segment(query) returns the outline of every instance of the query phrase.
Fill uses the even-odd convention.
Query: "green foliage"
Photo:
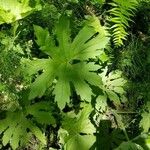
[[[0,101],[2,110],[10,108],[15,106],[17,103],[18,96],[15,94],[18,93],[23,87],[22,80],[22,76],[20,72],[21,71],[20,64],[20,60],[23,53],[22,47],[18,44],[15,43],[16,36],[14,36],[13,37],[12,32],[9,31],[8,33],[5,31],[1,31],[0,34],[0,41],[1,39],[0,46],[0,71],[0,84],[1,82],[0,95],[1,99]]]
[[[2,141],[4,146],[10,143],[11,147],[14,149],[15,149],[21,145],[21,146],[26,144],[29,140],[31,137],[31,133],[37,137],[43,144],[46,144],[46,138],[39,127],[35,124],[35,121],[39,122],[41,124],[55,124],[55,120],[52,115],[51,112],[50,108],[47,102],[39,102],[25,107],[15,111],[10,111],[6,112],[6,116],[4,119],[0,120],[0,133],[3,133]],[[28,118],[28,115],[32,115],[33,116],[32,118]]]
[[[125,1],[121,0],[63,0],[59,1],[53,0],[1,0],[0,3],[0,105],[0,149],[27,149],[36,150],[49,149],[78,150],[101,149],[108,150],[112,149],[119,150],[138,149],[150,150],[150,114],[149,108],[150,92],[150,84],[149,65],[150,61],[149,42],[149,0],[130,0]],[[112,40],[114,43],[109,42],[109,36],[107,30],[112,34]],[[123,41],[127,39],[128,34],[129,39],[124,46]],[[106,28],[107,20],[111,29]],[[130,25],[132,19],[137,24]],[[133,17],[136,11],[135,19]],[[22,70],[22,64],[25,68]]]
[[[94,4],[100,4],[101,5],[105,3],[105,0],[92,0],[90,1]]]
[[[124,142],[117,148],[114,150],[144,150],[141,146],[135,143],[128,141],[129,142]]]
[[[40,6],[41,5],[35,5],[37,6],[33,8],[29,6],[29,0],[20,0],[22,1],[16,0],[1,0],[0,3],[0,24],[7,23],[11,23],[16,21],[17,20],[21,19],[25,17],[31,13],[35,10],[41,9]]]
[[[133,140],[134,142],[140,145],[145,149],[143,150],[149,150],[150,148],[150,135],[148,134],[141,134],[141,135],[137,137],[134,139]]]
[[[99,95],[96,99],[96,101],[95,108],[101,112],[105,112],[107,108],[107,96],[105,95]]]
[[[80,2],[77,0],[68,0],[68,2],[76,3]]]
[[[107,76],[107,71],[108,71],[106,67],[103,72],[99,75],[102,77],[103,86],[102,89],[104,93],[104,96],[108,97],[116,106],[120,104],[121,101],[120,100],[124,101],[125,99],[125,93],[126,93],[124,89],[125,85],[126,81],[127,82],[122,76],[122,72],[117,70],[112,72],[110,72]]]
[[[144,132],[148,132],[150,127],[150,113],[149,112],[145,112],[143,113],[142,114],[142,119],[140,123],[140,125],[143,129]]]
[[[149,150],[150,148],[150,135],[146,133],[144,133],[136,137],[132,140],[134,143],[138,143],[137,144],[142,146],[144,150]]]
[[[111,29],[112,31],[113,41],[116,47],[123,45],[123,40],[125,40],[127,39],[128,31],[127,33],[127,28],[130,27],[129,22],[130,21],[132,21],[132,19],[131,19],[134,15],[136,8],[137,4],[138,4],[136,0],[125,0],[127,1],[121,0],[113,0],[113,2],[109,4],[113,7],[111,10],[109,10],[111,16],[110,21],[112,24]]]
[[[75,116],[74,112],[70,112],[64,115],[62,123],[62,130],[61,128],[59,132],[60,136],[60,141],[63,145],[64,143],[64,150],[75,150],[80,148],[80,149],[84,150],[88,150],[93,145],[95,141],[95,137],[93,134],[95,131],[95,129],[89,118],[89,116],[92,110],[92,108],[90,104],[84,104],[82,110],[76,115]]]
[[[145,36],[148,35],[150,35],[150,1],[148,0],[139,0],[138,10],[137,11],[136,20],[134,20],[138,23],[134,25],[136,26],[136,27],[138,31],[139,31],[143,34],[145,34]]]
[[[131,80],[135,80],[137,82],[138,80],[136,79],[140,79],[139,82],[145,81],[147,77],[145,76],[148,76],[147,68],[147,64],[149,49],[149,44],[147,44],[143,43],[140,39],[133,36],[132,36],[130,41],[132,41],[125,47],[124,47],[119,58],[119,62],[118,67],[124,72],[126,76],[131,78]],[[142,78],[144,77],[140,75],[144,73],[142,72],[146,72],[144,74],[145,78]]]
[[[108,38],[105,30],[99,23],[98,19],[95,17],[90,18],[85,25],[80,31],[73,41],[71,43],[70,35],[69,20],[66,16],[62,16],[59,21],[59,22],[56,26],[55,32],[57,37],[58,44],[56,46],[53,38],[49,34],[47,29],[43,29],[38,26],[34,26],[35,32],[37,39],[36,41],[42,51],[48,55],[49,55],[49,59],[36,59],[28,62],[27,66],[29,75],[37,74],[39,70],[43,72],[38,75],[34,82],[31,85],[31,91],[28,99],[32,99],[36,97],[41,97],[44,93],[46,89],[51,86],[55,78],[57,80],[53,94],[55,94],[55,99],[61,109],[65,106],[66,102],[69,103],[70,98],[71,94],[70,87],[70,81],[74,86],[78,95],[82,98],[80,99],[90,101],[91,99],[92,91],[87,82],[93,85],[100,86],[101,84],[101,78],[93,72],[100,68],[100,67],[92,62],[87,63],[86,61],[90,58],[94,58],[99,55],[99,52],[105,47],[108,42],[109,38]]]
[[[19,50],[20,51],[22,52],[22,48],[21,48],[20,44],[15,45],[15,41],[14,43],[15,38],[11,36],[6,35],[8,34],[3,34],[1,31],[1,47],[0,56],[1,54],[0,62],[1,66],[0,66],[2,78],[4,78],[4,80],[8,79],[9,77],[14,76],[16,75],[17,77],[17,73],[16,73],[18,66],[19,68],[19,63],[21,58],[19,54]]]
[[[137,110],[137,108],[140,110],[141,108],[141,120],[138,126],[139,127],[143,130],[141,131],[148,133],[150,125],[149,116],[149,92],[149,65],[147,61],[148,59],[149,48],[149,44],[146,42],[147,40],[142,41],[140,38],[137,38],[133,36],[132,38],[131,36],[131,42],[123,49],[121,53],[122,53],[119,61],[119,65],[120,69],[122,69],[124,73],[128,78],[128,79],[130,82],[130,86],[128,92],[129,97],[131,103],[130,103],[130,105],[133,105],[132,103],[134,103],[135,110]],[[140,105],[137,107],[137,103],[141,101],[144,105],[145,104],[146,109],[142,109],[145,107],[139,107]]]
[[[149,103],[145,106],[147,106],[147,111],[144,111],[142,114],[142,118],[140,122],[140,127],[144,128],[143,129],[143,133],[144,132],[148,133],[150,128],[150,111],[149,113],[150,107],[150,103]]]

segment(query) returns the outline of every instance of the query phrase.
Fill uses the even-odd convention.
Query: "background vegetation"
[[[0,149],[5,150],[109,150],[150,150],[150,44],[150,0],[47,0],[1,0],[0,3]]]

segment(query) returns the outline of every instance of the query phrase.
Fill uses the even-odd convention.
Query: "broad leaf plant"
[[[5,118],[0,120],[0,134],[3,133],[2,140],[3,145],[6,146],[9,142],[13,150],[16,150],[21,144],[21,146],[27,144],[31,138],[32,135],[34,135],[38,140],[44,144],[46,144],[46,138],[44,134],[43,134],[41,130],[37,125],[37,123],[40,124],[45,125],[50,124],[54,125],[55,124],[55,120],[53,116],[52,115],[51,108],[49,103],[42,101],[44,102],[40,102],[33,104],[26,105],[25,107],[19,107],[14,111],[8,111],[6,112],[6,116]]]
[[[65,104],[70,102],[71,90],[71,84],[73,85],[76,91],[77,95],[79,95],[81,99],[90,102],[92,94],[92,90],[89,85],[89,84],[101,87],[102,82],[100,76],[94,72],[101,67],[92,62],[87,62],[91,58],[95,58],[99,55],[101,50],[105,48],[109,40],[106,30],[100,24],[98,18],[94,17],[88,18],[84,26],[73,40],[71,37],[70,22],[67,16],[64,15],[60,17],[59,21],[56,26],[55,31],[56,38],[54,38],[49,34],[48,30],[36,25],[34,25],[35,34],[36,38],[36,42],[40,48],[41,51],[48,55],[48,58],[29,60],[27,62],[27,71],[29,76],[36,75],[35,81],[31,84],[31,89],[29,99],[33,99],[36,97],[41,97],[45,92],[47,88],[51,86],[56,79],[56,84],[54,88],[53,94],[55,95],[55,100],[60,108],[64,108]]]
[[[33,8],[31,7],[29,3],[30,3],[30,0],[1,0],[0,3],[0,24],[7,23],[11,23],[21,19],[27,16],[32,13],[32,12],[36,10],[40,10],[41,8],[40,3],[39,5],[37,1],[36,4],[37,5]]]

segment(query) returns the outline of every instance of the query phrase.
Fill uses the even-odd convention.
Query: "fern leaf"
[[[57,24],[55,29],[55,33],[57,38],[58,44],[52,42],[53,38],[49,35],[47,29],[42,29],[41,27],[35,26],[35,34],[37,39],[37,43],[40,47],[41,50],[50,56],[48,59],[39,59],[27,62],[28,70],[28,74],[31,76],[37,73],[37,77],[31,85],[31,90],[30,94],[29,99],[33,99],[33,98],[42,96],[47,88],[52,85],[54,79],[58,79],[54,90],[55,99],[61,109],[65,106],[66,102],[69,103],[71,94],[70,91],[70,84],[71,82],[74,86],[78,95],[80,95],[81,99],[85,100],[90,101],[92,93],[92,91],[87,83],[88,82],[92,84],[97,86],[101,84],[101,79],[99,76],[92,72],[98,69],[98,66],[92,63],[84,62],[90,58],[94,58],[99,55],[101,50],[104,49],[109,40],[108,36],[104,28],[100,24],[96,17],[91,17],[73,40],[71,40],[70,35],[70,27],[69,18],[65,16],[62,16]],[[42,72],[39,76],[37,71],[41,71]],[[51,45],[48,44],[47,41],[51,41]],[[74,63],[77,59],[77,63]]]
[[[127,29],[129,26],[129,22],[133,20],[131,18],[133,17],[136,10],[136,7],[138,3],[136,0],[125,0],[127,1],[121,0],[113,0],[113,2],[109,4],[113,7],[110,11],[109,10],[111,16],[110,21],[112,24],[111,28],[112,32],[113,41],[114,43],[117,47],[123,45],[123,41],[126,40],[128,33],[127,34]]]

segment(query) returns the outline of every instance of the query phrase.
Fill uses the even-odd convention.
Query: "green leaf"
[[[24,132],[25,134],[25,132],[21,124],[17,126],[18,127],[13,130],[14,133],[12,137],[10,142],[12,147],[14,150],[18,148],[19,146],[19,142],[22,137],[23,136],[27,136],[25,135],[27,134],[23,135]]]
[[[0,84],[0,91],[4,90],[5,89],[5,85],[1,83]]]
[[[142,115],[142,120],[140,122],[140,127],[144,128],[143,129],[143,132],[148,132],[150,128],[150,113],[148,112],[143,112]]]
[[[148,133],[144,134],[146,133],[142,134],[141,135],[136,137],[135,139],[134,137],[134,142],[142,146],[144,150],[149,150],[150,148],[150,134]]]
[[[47,102],[39,102],[32,105],[29,105],[27,108],[26,106],[27,114],[33,115],[33,116],[37,122],[39,122],[41,124],[53,124],[51,125],[55,124],[55,120],[51,112],[51,109],[53,108],[51,108],[49,103]]]
[[[125,92],[123,88],[121,87],[114,87],[114,91],[119,94],[124,94]]]
[[[111,11],[110,9],[109,11],[110,15],[110,21],[112,25],[111,28],[113,41],[115,45],[116,46],[118,47],[123,45],[123,41],[127,39],[127,35],[128,35],[127,29],[129,26],[129,22],[133,21],[132,20],[133,15],[134,16],[138,2],[137,0],[125,0],[127,1],[119,0],[114,0],[110,3],[109,3],[112,7]]]
[[[75,136],[69,139],[67,143],[64,147],[65,150],[77,150],[78,149],[87,150],[93,145],[93,141],[95,141],[95,137],[92,135],[86,135],[82,136],[78,134],[78,135]]]
[[[2,139],[3,145],[6,146],[9,141],[10,140],[12,136],[14,131],[17,124],[16,122],[11,122],[11,123],[8,129],[6,130],[4,135]]]
[[[98,110],[102,112],[105,112],[107,107],[107,96],[105,95],[101,95],[99,96],[98,96],[96,100],[96,104],[95,108]]]
[[[55,99],[56,97],[57,101],[59,107],[62,108],[65,106],[66,102],[69,103],[70,101],[70,97],[69,99],[68,95],[71,95],[70,90],[70,88],[69,81],[68,81],[63,78],[64,79],[59,78],[59,80],[56,85],[54,91],[55,96],[56,94]]]
[[[113,101],[115,105],[119,105],[120,104],[120,100],[118,96],[115,92],[108,90],[106,90],[106,92],[108,96],[109,99]]]
[[[107,33],[104,28],[100,24],[98,18],[94,17],[88,18],[88,20],[84,27],[80,30],[76,37],[72,40],[70,37],[70,22],[68,16],[61,16],[55,28],[55,32],[58,43],[54,42],[53,38],[48,33],[47,29],[43,29],[38,26],[34,26],[36,38],[37,38],[36,42],[40,47],[41,50],[50,56],[48,59],[39,59],[27,62],[28,73],[32,79],[32,75],[37,75],[34,82],[31,85],[31,90],[30,94],[29,99],[32,99],[36,97],[41,97],[44,93],[48,87],[50,87],[53,83],[54,79],[57,79],[56,85],[55,85],[53,93],[55,96],[55,100],[60,108],[64,108],[65,104],[70,102],[70,95],[71,97],[70,88],[70,82],[74,86],[77,93],[81,98],[83,100],[90,101],[93,94],[91,89],[88,83],[100,87],[102,83],[100,76],[93,72],[100,68],[99,66],[91,62],[87,63],[85,62],[90,58],[94,58],[100,54],[100,51],[104,49],[109,40]],[[39,75],[38,73],[39,71],[43,72]]]
[[[36,97],[36,96],[41,97],[44,93],[47,88],[48,88],[50,83],[54,80],[54,75],[50,73],[53,72],[54,68],[48,68],[50,67],[47,67],[51,65],[51,61],[48,59],[40,59],[42,60],[35,59],[37,60],[30,61],[26,61],[26,62],[28,65],[28,71],[27,71],[29,75],[31,75],[35,73],[40,70],[40,71],[44,71],[43,72],[40,76],[39,75],[36,81],[31,85],[31,90],[29,95],[29,99],[32,99]],[[52,66],[55,67],[57,66]]]
[[[92,0],[93,5],[94,4],[98,4],[102,5],[105,1],[106,0]]]
[[[28,128],[29,128],[32,133],[44,144],[46,144],[46,138],[42,132],[37,126],[32,123],[30,123]]]
[[[19,0],[21,1],[15,0],[1,0],[0,3],[0,24],[7,23],[11,23],[16,21],[17,20],[21,19],[25,17],[31,13],[35,10],[37,9],[41,9],[39,4],[36,5],[35,8],[31,8],[29,5],[29,0]]]
[[[130,141],[126,142],[124,142],[117,148],[114,150],[144,150],[141,146],[137,144]]]
[[[52,115],[50,104],[47,102],[41,102],[26,106],[24,109],[13,111],[15,112],[9,111],[6,114],[6,118],[0,120],[0,133],[3,133],[2,140],[2,142],[5,147],[9,142],[11,146],[14,150],[19,147],[21,143],[27,144],[25,143],[28,142],[29,142],[29,135],[31,135],[31,133],[36,136],[36,138],[40,140],[43,144],[46,144],[46,138],[39,127],[34,123],[37,122],[39,123],[37,124],[50,124],[54,125],[55,124],[55,120],[53,116]],[[29,120],[29,115],[32,115]]]
[[[42,27],[35,25],[34,26],[35,34],[37,38],[36,42],[40,47],[41,50],[46,53],[50,55],[52,55],[55,50],[54,47],[55,49],[54,45],[54,42],[52,38],[49,34],[49,33],[48,29],[43,29]],[[52,49],[49,48],[51,47]]]
[[[108,70],[106,67],[100,75],[102,78],[103,84],[103,88],[102,88],[105,92],[109,99],[114,102],[115,105],[119,105],[121,100],[123,100],[126,92],[125,92],[124,88],[127,81],[122,77],[122,73],[119,71],[118,70],[111,72],[107,75]]]
[[[64,115],[63,121],[62,124],[62,128],[64,128],[59,131],[60,138],[60,142],[64,144],[64,149],[66,150],[70,149],[72,150],[81,149],[85,150],[90,149],[90,147],[94,144],[95,140],[95,136],[92,134],[95,132],[95,128],[94,127],[90,121],[89,116],[92,110],[91,105],[89,104],[84,104],[84,106],[80,113],[76,115],[72,112],[65,114]]]

